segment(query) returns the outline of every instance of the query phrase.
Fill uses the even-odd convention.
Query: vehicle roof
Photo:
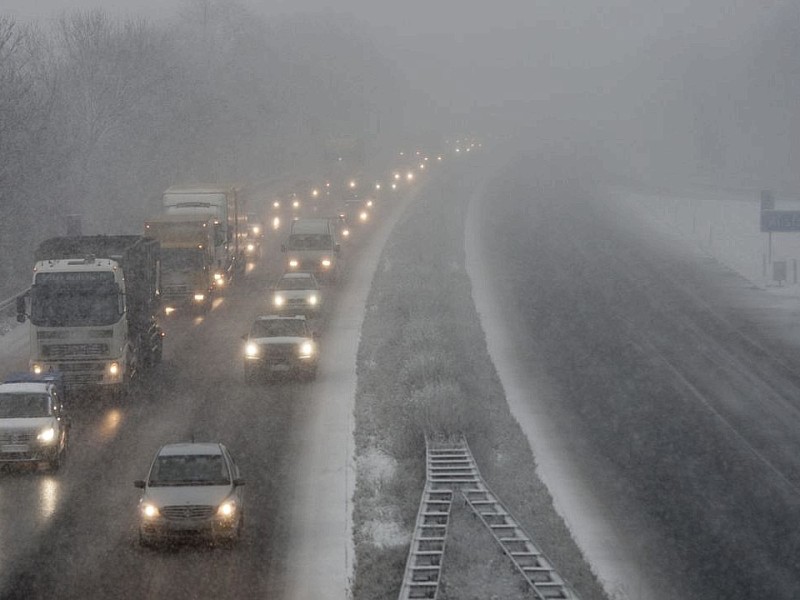
[[[213,455],[222,454],[221,444],[204,442],[200,443],[193,442],[191,443],[185,442],[183,443],[172,443],[163,445],[158,452],[158,456],[204,455]]]
[[[116,261],[106,258],[96,258],[91,262],[85,262],[85,259],[76,257],[72,258],[48,259],[37,262],[36,268],[36,272],[52,272],[73,271],[78,272],[93,271],[102,272],[116,269],[117,265]]]
[[[234,186],[230,186],[215,184],[192,184],[190,185],[178,185],[167,188],[164,193],[176,194],[185,193],[209,192],[212,193],[226,193],[234,189]]]
[[[24,383],[4,383],[0,384],[0,393],[48,393],[49,391],[48,387],[53,384],[46,382],[26,382]]]
[[[286,316],[278,315],[262,315],[256,317],[255,321],[280,320],[299,320],[306,321],[306,317],[303,315]]]
[[[193,213],[189,214],[163,214],[146,219],[144,224],[153,223],[168,223],[177,222],[181,223],[185,222],[198,223],[207,223],[213,219],[212,217],[197,213]]]

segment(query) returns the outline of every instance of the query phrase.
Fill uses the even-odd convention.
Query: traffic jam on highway
[[[41,241],[34,254],[32,286],[17,298],[17,321],[30,329],[29,372],[5,373],[0,386],[0,466],[5,470],[58,472],[67,455],[71,430],[78,419],[69,413],[87,398],[106,406],[124,405],[136,393],[133,387],[160,364],[167,337],[165,323],[177,319],[213,318],[214,306],[262,263],[281,264],[266,294],[263,313],[256,316],[241,343],[243,381],[251,387],[316,378],[325,308],[334,298],[349,258],[378,218],[431,167],[444,159],[443,153],[399,152],[399,165],[376,178],[364,175],[299,182],[269,191],[217,184],[171,186],[162,195],[162,211],[144,220],[141,234],[81,235],[79,231]],[[189,539],[231,543],[239,539],[244,525],[243,488],[245,481],[231,450],[220,440],[166,439],[150,461],[146,477],[133,482],[142,491],[138,507],[138,543],[149,547],[159,542]],[[474,148],[478,142],[459,142],[457,150]]]

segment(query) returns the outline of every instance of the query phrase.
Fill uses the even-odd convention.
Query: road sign
[[[760,212],[761,218],[760,224],[762,232],[800,232],[800,210],[764,210]]]

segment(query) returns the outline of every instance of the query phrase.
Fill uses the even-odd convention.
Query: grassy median
[[[425,433],[438,435],[465,434],[485,479],[584,600],[606,597],[553,506],[550,495],[537,476],[534,457],[520,427],[511,414],[486,348],[485,339],[471,296],[470,282],[464,266],[464,220],[471,191],[468,165],[452,165],[429,183],[395,228],[381,256],[368,300],[358,357],[358,382],[355,413],[357,474],[354,508],[356,568],[352,589],[355,600],[397,598],[425,477]],[[492,540],[458,511],[454,513],[439,598],[533,598]]]

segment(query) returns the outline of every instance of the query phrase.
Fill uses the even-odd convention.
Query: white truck
[[[60,371],[67,387],[94,387],[122,396],[136,373],[154,366],[161,360],[163,336],[157,320],[160,298],[159,243],[153,239],[133,235],[56,237],[43,241],[36,250],[32,285],[28,293],[17,298],[17,321],[30,320],[30,370],[35,374]],[[25,309],[29,298],[29,312]]]
[[[246,218],[237,188],[233,186],[211,185],[194,185],[190,186],[172,186],[164,192],[162,198],[165,215],[182,215],[188,218],[196,218],[201,215],[213,219],[215,227],[214,246],[214,278],[216,287],[220,288],[232,282],[234,274],[244,269],[245,263],[243,239],[246,235]]]
[[[340,245],[337,239],[336,228],[331,220],[327,218],[301,218],[293,221],[288,239],[281,249],[286,255],[285,268],[286,272],[312,272],[320,279],[327,280],[334,280],[337,274],[340,251]]]

